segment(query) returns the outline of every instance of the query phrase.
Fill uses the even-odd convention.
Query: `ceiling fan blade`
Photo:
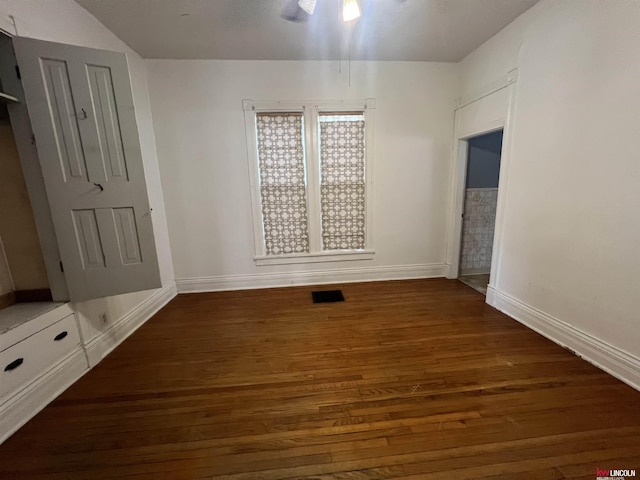
[[[307,14],[312,15],[313,15],[316,6],[317,0],[298,0],[298,4]]]
[[[285,20],[294,22],[298,23],[307,21],[310,15],[301,7],[298,0],[287,0],[282,9],[280,16]]]

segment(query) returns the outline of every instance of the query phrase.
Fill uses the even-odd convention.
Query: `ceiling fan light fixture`
[[[316,5],[317,0],[298,0],[298,4],[300,8],[306,12],[307,14],[312,15],[314,12]]]
[[[358,0],[343,0],[343,21],[348,22],[356,19],[361,16],[360,6],[359,8]]]

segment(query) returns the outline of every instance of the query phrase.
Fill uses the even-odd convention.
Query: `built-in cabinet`
[[[0,443],[54,398],[50,393],[62,391],[71,383],[77,379],[79,373],[89,368],[84,351],[76,318],[68,303],[34,302],[13,305],[0,311]]]
[[[8,73],[0,67],[0,309],[20,301],[42,301],[51,300],[48,279],[25,181],[10,118],[10,110],[14,112],[24,107],[22,99],[8,75],[16,75],[15,68]],[[11,62],[11,48],[10,39],[0,34],[0,65]]]

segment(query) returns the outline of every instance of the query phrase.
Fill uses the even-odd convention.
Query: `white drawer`
[[[63,319],[25,339],[0,353],[0,402],[40,376],[80,346],[80,339],[76,323],[73,314]]]
[[[27,303],[18,303],[4,309],[0,310],[0,352],[12,346],[36,333],[73,314],[69,304],[64,304],[48,302],[31,302]]]

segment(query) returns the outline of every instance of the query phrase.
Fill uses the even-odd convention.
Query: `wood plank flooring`
[[[0,478],[93,479],[340,479],[595,479],[596,467],[640,469],[640,393],[622,383],[486,305],[483,296],[456,280],[435,279],[185,295],[177,297],[97,366],[0,447]],[[347,301],[333,304],[311,304],[311,290],[342,288]]]

